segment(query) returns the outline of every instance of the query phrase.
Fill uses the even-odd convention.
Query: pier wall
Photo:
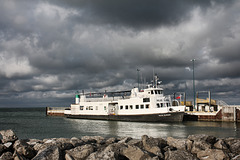
[[[222,107],[222,121],[229,121],[240,122],[240,106],[234,105],[230,105],[232,106],[226,106]]]
[[[230,105],[226,106],[221,106],[221,110],[220,108],[217,112],[208,112],[200,111],[190,112],[186,112],[185,120],[187,121],[190,120],[208,121],[216,121],[233,122],[240,122],[240,106],[238,105]]]
[[[64,110],[70,108],[68,107],[46,107],[46,115],[49,116],[64,116]]]

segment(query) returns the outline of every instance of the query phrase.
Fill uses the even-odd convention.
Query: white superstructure
[[[162,87],[161,89],[156,81],[155,85],[147,86],[149,87],[140,91],[138,88],[134,88],[130,91],[126,91],[105,93],[92,93],[76,95],[75,104],[71,104],[70,110],[65,110],[64,114],[68,117],[73,118],[78,118],[101,119],[114,120],[137,121],[182,121],[183,116],[185,108],[185,106],[172,106],[171,100],[171,96],[164,96]]]

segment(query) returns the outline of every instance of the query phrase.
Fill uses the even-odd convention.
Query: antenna
[[[153,67],[153,88],[155,85],[154,78],[155,76],[155,72]]]

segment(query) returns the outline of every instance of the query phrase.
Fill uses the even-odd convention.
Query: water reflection
[[[45,108],[41,109],[0,109],[0,130],[11,129],[15,131],[17,135],[20,139],[29,138],[35,138],[42,139],[46,138],[63,137],[67,138],[76,137],[81,137],[86,135],[91,136],[99,135],[105,137],[122,137],[129,136],[135,138],[141,138],[142,135],[148,135],[154,137],[160,137],[164,138],[169,136],[177,138],[185,138],[189,135],[194,134],[205,134],[212,135],[218,137],[231,137],[240,138],[240,123],[224,122],[199,122],[195,121],[191,122],[175,123],[145,123],[131,122],[109,121],[88,120],[80,119],[70,119],[62,117],[57,117],[45,116]]]
[[[99,135],[105,137],[124,137],[129,136],[135,138],[141,138],[142,135],[148,135],[154,137],[159,137],[164,138],[169,136],[179,138],[185,138],[191,134],[207,134],[212,135],[218,137],[240,137],[240,134],[238,130],[239,124],[234,123],[212,122],[194,122],[172,123],[144,123],[132,122],[110,121],[87,120],[77,119],[65,119],[69,124],[73,130],[83,136],[86,135]]]

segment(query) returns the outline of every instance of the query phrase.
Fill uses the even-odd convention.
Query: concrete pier
[[[46,107],[46,115],[49,116],[64,116],[64,111],[65,109],[69,109],[69,107]]]
[[[240,105],[229,105],[227,106],[221,106],[218,111],[187,111],[185,114],[185,119],[186,121],[190,120],[207,121],[216,121],[233,122],[240,122]]]

